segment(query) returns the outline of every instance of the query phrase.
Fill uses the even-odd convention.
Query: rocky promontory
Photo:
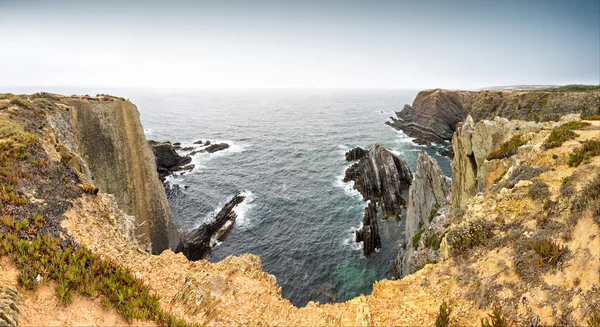
[[[185,156],[180,156],[176,151],[177,147],[169,142],[160,142],[149,140],[148,143],[151,147],[156,159],[156,165],[160,180],[164,182],[166,177],[174,172],[184,170],[189,170],[193,169],[194,165],[189,165],[192,159],[189,155]]]
[[[467,115],[471,115],[475,121],[486,119],[493,119],[497,116],[512,120],[516,119],[540,122],[558,120],[561,116],[572,113],[578,113],[583,117],[592,116],[600,114],[600,91],[582,92],[555,92],[538,90],[534,91],[467,91],[436,89],[420,91],[411,105],[406,104],[402,111],[396,112],[397,118],[393,117],[386,124],[398,130],[402,130],[408,136],[414,138],[414,142],[421,144],[435,143],[451,139],[457,124],[465,120]]]

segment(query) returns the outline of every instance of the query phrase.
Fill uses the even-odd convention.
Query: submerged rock
[[[151,140],[147,142],[151,147],[156,159],[156,165],[160,180],[164,182],[165,178],[173,172],[182,170],[186,167],[185,169],[190,169],[189,164],[192,160],[190,156],[181,156],[175,151],[175,147],[169,142],[158,142]],[[190,168],[194,168],[192,164]]]
[[[353,149],[347,152],[346,151],[345,158],[346,156],[346,161],[353,161],[358,160],[364,157],[368,152],[368,151],[360,147],[357,147]]]
[[[200,260],[207,256],[218,240],[222,241],[233,226],[237,215],[233,209],[239,204],[244,201],[245,197],[237,193],[220,211],[210,222],[203,224],[199,227],[184,235],[174,252],[177,253],[182,252],[189,260],[194,261]]]
[[[377,220],[377,209],[374,200],[371,200],[368,204],[364,211],[363,222],[362,228],[356,231],[356,242],[363,242],[363,254],[368,257],[372,252],[381,249],[381,240],[380,238]]]
[[[423,233],[438,216],[445,217],[450,202],[451,188],[451,180],[443,172],[435,160],[424,152],[420,152],[418,157],[417,166],[409,191],[409,197],[406,218],[405,236],[408,244],[404,249],[400,250],[397,257],[392,264],[392,275],[396,278],[401,278],[413,272],[416,266],[413,261],[413,256],[415,252],[412,242],[414,236],[419,233]]]
[[[354,188],[361,193],[365,201],[372,200],[379,201],[379,206],[382,211],[382,218],[386,219],[392,216],[399,218],[400,213],[406,202],[402,196],[402,191],[406,190],[410,185],[412,179],[412,175],[406,163],[381,145],[375,144],[361,160],[348,168],[345,173],[344,182],[354,181]]]
[[[229,148],[229,144],[225,143],[216,143],[218,144],[213,144],[204,149],[204,151],[208,153],[212,153],[223,150]],[[209,141],[206,142],[209,143]]]

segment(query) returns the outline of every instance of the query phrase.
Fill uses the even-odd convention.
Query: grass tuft
[[[495,151],[489,153],[486,160],[492,160],[497,159],[508,158],[516,154],[518,150],[518,148],[527,143],[521,139],[522,134],[515,135],[509,140],[501,145],[499,149]]]
[[[481,327],[505,327],[509,326],[509,323],[506,318],[502,315],[500,306],[494,306],[494,307],[491,314],[488,314],[490,320],[487,319],[489,318],[485,318],[481,320]]]
[[[443,302],[440,306],[438,315],[435,322],[435,327],[448,327],[450,324],[450,318],[451,310],[449,306],[448,306],[446,302]]]
[[[576,167],[583,163],[587,163],[592,157],[600,155],[600,140],[587,140],[583,142],[582,146],[574,149],[573,152],[569,154],[569,159],[567,164],[572,167]]]
[[[552,130],[551,134],[547,138],[544,143],[545,148],[548,149],[555,148],[560,146],[566,141],[580,136],[573,131],[573,130],[582,128],[590,124],[586,122],[576,121],[571,121]]]
[[[550,239],[543,239],[543,240],[531,243],[530,246],[536,253],[538,256],[538,263],[540,266],[543,265],[556,266],[561,258],[566,252],[566,247],[560,245],[554,241]]]

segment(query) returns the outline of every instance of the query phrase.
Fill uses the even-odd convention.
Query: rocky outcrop
[[[217,241],[222,241],[233,226],[237,215],[233,209],[239,204],[244,201],[245,197],[237,193],[220,211],[210,222],[206,223],[186,234],[181,240],[176,248],[175,253],[182,252],[188,259],[193,261],[200,260],[210,253],[210,250],[215,246]]]
[[[354,181],[354,188],[360,192],[364,201],[370,201],[364,212],[363,225],[356,233],[356,242],[363,242],[363,253],[368,256],[374,251],[381,248],[381,242],[377,222],[377,208],[376,203],[378,202],[382,212],[382,218],[386,219],[394,215],[399,220],[402,209],[407,204],[401,193],[409,187],[412,179],[412,175],[406,163],[381,145],[375,144],[371,149],[365,152],[360,160],[348,168],[345,173],[344,182]],[[347,153],[346,158],[360,152],[356,150],[355,154]]]
[[[202,151],[204,151],[208,153],[212,153],[223,150],[229,148],[229,144],[225,143],[219,143],[215,144],[211,144]],[[206,142],[209,143],[209,141]]]
[[[543,128],[543,124],[539,123],[516,120],[509,121],[503,118],[496,118],[491,121],[486,120],[475,123],[469,114],[463,124],[460,124],[452,139],[455,156],[451,165],[452,173],[452,209],[464,209],[470,198],[479,192],[487,191],[497,178],[501,177],[514,163],[515,158],[507,158],[499,160],[487,160],[488,154],[498,149],[502,144],[518,134],[522,135],[525,139],[532,133],[537,133]]]
[[[396,129],[401,130],[407,135],[414,138],[414,143],[425,144],[450,140],[458,122],[463,121],[469,113],[476,121],[483,119],[492,119],[497,116],[513,120],[549,121],[558,120],[561,116],[571,113],[578,113],[584,116],[588,116],[600,114],[600,92],[556,92],[534,91],[481,91],[477,92],[434,89],[419,92],[412,105],[406,105],[402,111],[396,112],[397,118],[391,117],[391,121],[385,123]]]
[[[20,298],[17,289],[9,284],[3,275],[0,279],[0,326],[18,326],[18,319]]]
[[[190,156],[180,156],[176,151],[176,147],[169,142],[157,142],[149,139],[148,143],[151,147],[156,159],[156,165],[160,180],[164,182],[166,177],[176,171],[184,170],[193,168],[193,165],[188,165],[192,160]]]
[[[155,158],[151,149],[147,144],[136,106],[122,98],[104,97],[104,101],[75,97],[66,97],[61,100],[68,105],[64,110],[56,111],[50,119],[56,134],[57,141],[76,157],[83,159],[78,162],[80,173],[85,174],[102,192],[113,194],[119,206],[125,213],[136,217],[136,238],[139,245],[143,248],[154,253],[159,253],[173,245],[169,239],[173,237],[170,210],[163,188],[158,177]]]
[[[363,242],[363,255],[368,256],[374,251],[378,251],[381,247],[381,240],[380,238],[377,220],[377,210],[376,205],[372,199],[368,204],[364,211],[363,224],[361,228],[356,233],[356,242]]]
[[[379,201],[383,219],[393,216],[399,217],[402,209],[406,203],[401,193],[409,187],[412,179],[412,175],[406,163],[381,145],[375,144],[359,162],[355,163],[346,170],[344,180],[345,182],[354,181],[354,188],[361,193],[365,201],[374,200]]]
[[[428,229],[430,225],[435,219],[439,220],[445,218],[450,201],[451,189],[451,180],[444,174],[435,160],[424,152],[420,152],[418,157],[417,166],[409,191],[409,197],[406,217],[405,238],[408,243],[406,247],[400,251],[397,257],[392,264],[392,270],[394,278],[400,278],[414,272],[416,265],[413,261],[413,255],[416,250],[413,246],[412,241],[416,234],[421,233]]]
[[[346,161],[355,161],[360,159],[364,157],[368,152],[368,151],[360,147],[357,147],[345,153]]]

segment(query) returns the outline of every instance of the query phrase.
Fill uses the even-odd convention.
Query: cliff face
[[[79,165],[93,182],[102,192],[113,194],[120,208],[126,213],[136,218],[135,236],[140,246],[155,253],[159,253],[175,244],[176,240],[169,244],[171,228],[170,208],[163,189],[158,178],[154,155],[146,142],[136,106],[124,99],[109,97],[102,98],[64,98],[63,101],[68,107],[54,114],[53,121],[57,135],[57,140],[70,156],[78,156],[83,160]]]
[[[447,212],[450,201],[451,185],[451,180],[445,176],[435,160],[424,152],[420,152],[418,157],[417,166],[409,191],[409,197],[406,218],[405,238],[408,243],[404,249],[399,252],[398,256],[392,264],[392,273],[395,278],[400,278],[414,272],[416,266],[420,264],[413,261],[413,254],[415,254],[415,246],[412,241],[416,234],[422,235],[423,231],[427,229],[434,220],[439,221],[444,219]],[[417,246],[421,240],[421,236],[417,242]],[[425,261],[429,258],[425,259],[420,261]]]
[[[482,91],[478,92],[435,89],[418,92],[412,106],[406,104],[402,111],[396,113],[398,119],[391,117],[391,121],[385,123],[396,129],[401,130],[409,136],[415,138],[415,142],[421,144],[450,140],[458,122],[464,121],[467,115],[471,115],[475,121],[486,119],[492,119],[497,116],[512,120],[547,121],[558,120],[561,116],[571,113],[578,113],[585,117],[600,114],[600,92],[555,92],[533,91]]]
[[[41,235],[56,239],[57,251],[51,257],[65,256],[64,265],[71,270],[74,256],[59,249],[83,246],[110,263],[109,270],[120,271],[125,268],[153,294],[159,295],[156,305],[189,323],[210,326],[254,325],[307,326],[325,325],[340,326],[434,325],[442,302],[449,303],[451,324],[462,326],[479,324],[495,307],[499,307],[502,315],[516,325],[533,326],[549,325],[582,326],[595,314],[600,313],[600,151],[596,151],[600,140],[600,121],[592,121],[586,126],[575,130],[577,136],[550,150],[542,146],[556,124],[548,122],[537,126],[541,129],[521,135],[523,141],[511,157],[485,160],[492,164],[511,162],[507,172],[491,182],[489,189],[465,199],[460,212],[436,213],[430,223],[426,205],[418,214],[425,227],[416,245],[415,272],[399,280],[383,280],[373,284],[373,292],[342,303],[321,304],[312,302],[300,309],[282,297],[275,278],[262,270],[260,258],[250,254],[228,257],[216,264],[203,260],[192,262],[168,249],[157,256],[138,250],[122,223],[133,218],[119,209],[114,198],[101,191],[97,194],[85,192],[87,164],[77,152],[69,151],[78,145],[71,116],[76,110],[61,97],[50,105],[45,97],[22,96],[18,99],[0,97],[0,162],[2,166],[0,197],[0,312],[19,325],[126,325],[128,321],[106,319],[117,314],[117,307],[101,308],[104,296],[73,288],[73,303],[64,306],[54,293],[58,278],[42,279],[37,289],[23,285],[23,279],[35,281],[38,272],[49,276],[37,265],[23,266],[15,257],[25,261],[36,259],[22,249],[35,249],[33,245]],[[419,198],[442,201],[446,193],[428,189],[443,189],[447,187],[430,160],[423,156],[420,160],[420,187],[414,186],[415,214]],[[459,132],[471,131],[469,142],[473,158],[485,141],[474,142],[474,131],[489,125],[509,127],[513,123],[481,122]],[[557,249],[551,261],[533,246],[549,242]],[[572,164],[571,158],[583,148],[593,151],[577,165]],[[155,321],[134,321],[134,325],[153,325]],[[494,170],[486,170],[483,180],[490,180]],[[42,215],[42,224],[31,216],[33,212]],[[19,247],[10,248],[14,239],[20,239]],[[453,172],[453,183],[460,177]]]

